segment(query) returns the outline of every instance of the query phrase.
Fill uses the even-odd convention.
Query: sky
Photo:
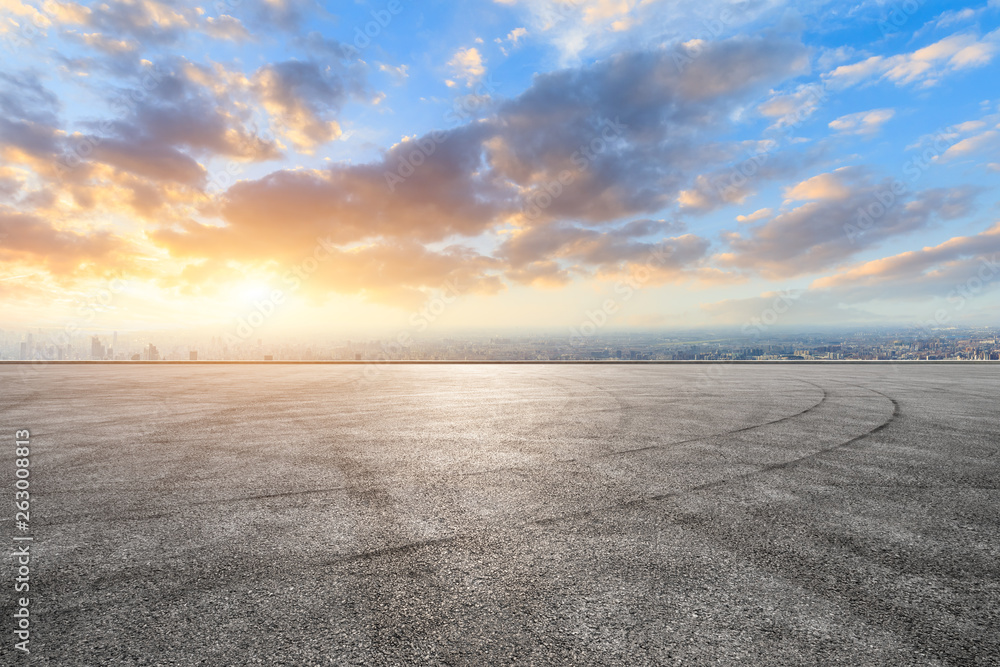
[[[130,330],[199,328],[227,332],[244,323],[265,332],[562,328],[623,329],[869,324],[1000,325],[1000,75],[1000,2],[700,0],[522,0],[319,2],[300,0],[38,2],[0,0],[0,326]]]

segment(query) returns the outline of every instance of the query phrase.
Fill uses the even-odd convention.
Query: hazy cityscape
[[[588,337],[550,332],[511,334],[482,333],[420,338],[396,336],[312,339],[302,340],[263,337],[244,340],[173,333],[134,333],[112,332],[60,338],[44,330],[25,332],[0,330],[0,360],[37,361],[359,361],[402,360],[455,361],[538,361],[615,360],[648,361],[894,360],[1000,360],[1000,328],[951,328],[932,331],[881,329],[821,332],[785,332],[754,336],[723,330],[600,333]]]

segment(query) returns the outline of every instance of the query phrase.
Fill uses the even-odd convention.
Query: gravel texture
[[[31,665],[561,664],[1000,665],[1000,368],[993,366],[855,365],[729,366],[707,365],[396,366],[377,369],[361,366],[98,366],[0,367],[0,420],[13,450],[14,430],[30,428],[33,536]],[[13,614],[13,566],[2,570],[3,618]],[[10,619],[0,649],[0,663],[26,663],[13,649]],[[13,497],[12,451],[5,486]],[[4,520],[8,537],[15,532],[10,511]]]

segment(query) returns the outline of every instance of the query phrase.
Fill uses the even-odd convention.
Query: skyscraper
[[[105,356],[105,349],[98,336],[93,336],[91,344],[91,360],[103,360]]]

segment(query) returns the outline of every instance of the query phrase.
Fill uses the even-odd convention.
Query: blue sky
[[[114,281],[124,286],[90,326],[228,326],[258,300],[281,294],[281,314],[266,325],[276,330],[401,327],[451,289],[460,294],[436,320],[437,327],[572,327],[602,311],[611,327],[746,326],[782,299],[782,325],[998,323],[996,294],[1000,163],[1000,2],[768,2],[617,0],[319,3],[290,0],[231,0],[212,3],[129,1],[78,4],[3,0],[0,147],[0,296],[12,323],[55,327],[73,318],[76,304]]]

